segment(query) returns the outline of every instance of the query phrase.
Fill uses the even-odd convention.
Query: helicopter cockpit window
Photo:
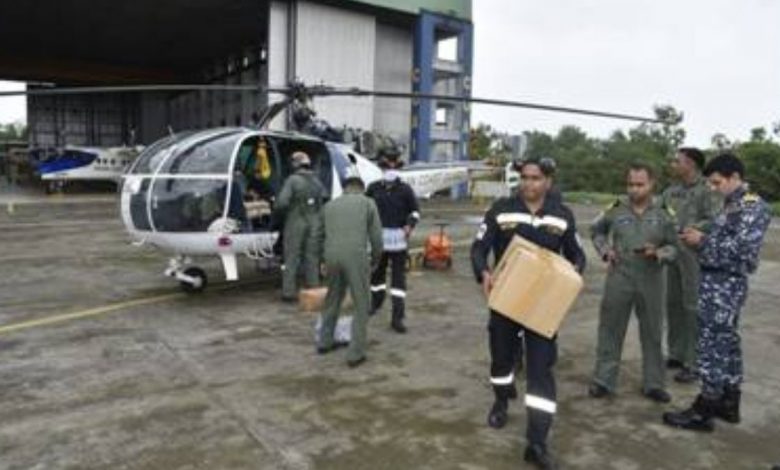
[[[130,171],[133,174],[149,174],[154,173],[157,168],[168,154],[168,150],[174,145],[181,142],[195,133],[191,131],[186,131],[159,140],[149,146],[139,155]]]
[[[241,135],[241,131],[231,131],[226,133],[222,133],[196,142],[189,145],[183,145],[176,149],[174,154],[166,159],[158,173],[167,174],[228,174],[230,170],[230,165],[234,151]]]
[[[227,194],[228,180],[174,178],[169,177],[155,180],[152,197],[152,221],[156,230],[162,232],[206,232],[219,219],[223,216]],[[241,223],[243,214],[229,214],[227,216]]]

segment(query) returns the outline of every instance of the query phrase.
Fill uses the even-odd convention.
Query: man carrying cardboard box
[[[642,163],[631,164],[626,174],[628,200],[619,199],[607,210],[598,217],[590,229],[596,251],[609,266],[600,311],[595,372],[588,394],[597,399],[615,394],[623,344],[632,309],[638,317],[643,366],[643,394],[653,401],[665,403],[671,399],[665,388],[665,372],[662,351],[662,331],[665,297],[665,265],[675,260],[677,253],[677,238],[676,221],[669,211],[653,200],[654,174],[652,167]]]
[[[534,158],[518,164],[521,182],[516,195],[497,200],[486,213],[471,249],[472,264],[477,281],[481,283],[486,297],[490,293],[493,283],[492,272],[487,260],[491,251],[498,263],[514,236],[518,235],[550,251],[561,254],[581,272],[585,265],[585,256],[576,231],[576,223],[572,212],[559,201],[546,197],[554,167]],[[545,443],[557,408],[553,369],[557,356],[556,337],[549,339],[530,330],[491,309],[488,327],[491,358],[491,381],[496,398],[488,416],[488,425],[501,429],[507,422],[508,400],[517,396],[514,384],[515,355],[521,343],[521,336],[525,337],[527,388],[525,399],[528,415],[527,437],[528,443],[524,457],[526,461],[544,469],[556,468]]]

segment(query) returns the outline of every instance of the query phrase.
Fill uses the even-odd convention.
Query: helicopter
[[[156,91],[226,90],[251,90],[282,94],[285,98],[267,107],[253,127],[226,127],[172,133],[145,148],[122,177],[120,188],[120,214],[126,230],[135,245],[152,247],[172,255],[164,274],[176,280],[185,292],[199,292],[206,288],[208,278],[206,272],[192,262],[195,256],[219,256],[227,281],[238,280],[238,258],[242,256],[258,261],[279,260],[281,220],[274,209],[274,201],[285,180],[293,171],[291,156],[295,151],[303,151],[310,157],[312,170],[325,186],[329,200],[338,197],[342,193],[341,181],[349,173],[359,175],[366,185],[382,178],[382,171],[377,164],[360,154],[348,143],[338,141],[336,130],[325,120],[317,118],[311,104],[313,97],[344,96],[449,101],[518,107],[648,122],[660,122],[653,118],[512,101],[460,96],[376,91],[354,88],[336,88],[323,85],[307,86],[300,82],[294,82],[286,87],[269,88],[250,85],[147,85],[38,89],[21,92],[0,92],[0,96]],[[447,164],[416,163],[402,168],[399,173],[419,197],[427,197],[434,193],[468,181],[471,164],[460,162]],[[292,131],[270,131],[267,126],[279,113],[288,108]]]

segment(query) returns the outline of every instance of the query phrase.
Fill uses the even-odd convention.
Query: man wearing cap
[[[390,294],[392,301],[391,329],[399,333],[405,333],[407,329],[403,322],[405,316],[406,276],[405,271],[409,236],[420,219],[419,206],[414,192],[410,186],[401,180],[398,170],[403,164],[400,150],[394,147],[382,150],[380,165],[384,170],[383,179],[370,184],[365,194],[374,200],[377,206],[382,223],[384,251],[380,263],[371,276],[372,306],[372,315],[383,305],[387,290],[386,273],[388,262],[391,266],[391,275]]]
[[[585,266],[585,255],[577,235],[575,218],[569,208],[546,196],[554,169],[539,160],[530,159],[519,163],[520,183],[517,194],[497,200],[486,213],[471,249],[472,264],[477,281],[482,284],[483,291],[487,297],[492,289],[492,276],[488,258],[492,251],[497,264],[515,234],[545,249],[561,254],[581,272]],[[543,469],[556,468],[546,444],[548,434],[557,409],[555,380],[553,370],[557,356],[556,338],[548,339],[491,310],[488,326],[491,361],[490,380],[496,398],[488,416],[488,425],[494,428],[503,428],[507,421],[508,400],[515,398],[517,394],[514,382],[516,355],[523,335],[525,341],[527,386],[525,400],[528,415],[526,436],[528,443],[523,459]]]
[[[306,286],[311,287],[319,285],[319,268],[321,256],[321,239],[322,223],[320,209],[328,193],[312,170],[310,158],[305,152],[298,151],[292,154],[292,162],[295,172],[285,181],[276,203],[276,210],[284,215],[284,231],[283,236],[284,262],[282,280],[282,300],[287,301],[297,301],[297,280],[299,269],[303,264]]]
[[[668,354],[667,367],[681,369],[674,377],[675,382],[690,383],[697,379],[695,371],[697,329],[696,325],[699,275],[699,266],[695,250],[684,244],[680,244],[677,259],[667,267],[667,311],[668,325],[667,336]],[[707,232],[723,201],[719,194],[709,189],[706,181],[701,172],[705,163],[705,156],[698,148],[684,147],[678,150],[670,165],[672,173],[678,182],[665,190],[662,196],[663,205],[672,209],[677,219],[677,229],[681,233],[688,227]]]
[[[318,354],[326,354],[338,346],[334,341],[334,332],[342,302],[348,289],[353,299],[355,310],[353,316],[350,345],[347,354],[347,365],[354,368],[366,360],[366,329],[370,306],[369,276],[371,267],[377,265],[382,255],[382,236],[381,223],[375,203],[363,194],[364,184],[356,173],[349,173],[343,182],[344,194],[328,203],[323,208],[324,231],[325,235],[324,250],[326,269],[326,283],[328,290],[323,309],[323,322],[317,346]],[[370,253],[365,249],[370,245]]]

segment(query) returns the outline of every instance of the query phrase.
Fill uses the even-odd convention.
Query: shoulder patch
[[[621,202],[619,198],[614,201],[606,206],[604,210],[605,212],[612,209],[619,207],[621,204]]]
[[[664,211],[669,215],[673,217],[676,217],[676,211],[668,204],[664,201],[661,206]]]
[[[755,193],[747,193],[743,196],[742,201],[748,203],[755,203],[760,201],[760,196],[759,196]]]

